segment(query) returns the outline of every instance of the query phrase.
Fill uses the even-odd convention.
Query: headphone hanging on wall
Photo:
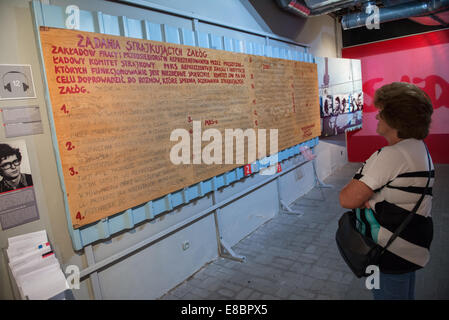
[[[29,84],[28,78],[25,74],[19,71],[9,71],[2,76],[2,80],[4,89],[10,92],[12,92],[11,81],[5,84],[5,76],[9,74],[19,74],[23,76],[26,80],[27,81],[21,81],[22,87],[24,92],[26,92],[29,88],[28,82]]]

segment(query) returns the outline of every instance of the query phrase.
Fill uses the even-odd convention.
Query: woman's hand
[[[371,209],[370,204],[369,206],[369,201],[366,201],[364,204],[359,207],[359,209]]]

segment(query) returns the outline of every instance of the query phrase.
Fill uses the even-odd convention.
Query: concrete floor
[[[330,189],[314,189],[293,203],[291,207],[305,212],[303,216],[279,214],[235,245],[233,249],[237,254],[246,256],[246,262],[242,263],[220,257],[205,266],[187,280],[160,298],[164,300],[197,300],[262,300],[267,299],[298,300],[343,299],[357,300],[372,299],[371,291],[365,288],[365,280],[356,278],[345,264],[338,251],[335,241],[335,235],[338,219],[345,210],[339,206],[338,194],[341,189],[352,177],[361,164],[357,163],[348,163],[329,177],[324,182],[334,187]],[[416,299],[449,299],[449,165],[436,165],[436,181],[433,189],[434,199],[433,203],[434,239],[431,248],[431,259],[427,266],[417,272],[416,289]]]

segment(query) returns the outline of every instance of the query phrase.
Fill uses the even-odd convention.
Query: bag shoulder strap
[[[411,220],[419,207],[421,204],[428,189],[431,177],[431,168],[430,155],[428,149],[426,145],[423,140],[424,145],[426,149],[428,160],[428,165],[429,171],[428,169],[429,174],[427,182],[423,192],[420,198],[414,207],[412,211],[396,230],[392,236],[390,238],[387,244],[383,249],[380,254],[381,254],[387,249],[400,233],[401,233]]]

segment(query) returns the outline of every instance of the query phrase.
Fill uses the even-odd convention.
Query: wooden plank
[[[56,134],[72,224],[75,229],[218,175],[250,162],[246,153],[248,149],[260,152],[255,145],[249,145],[245,138],[245,149],[238,151],[235,142],[232,151],[235,156],[244,153],[244,162],[225,163],[225,129],[267,129],[267,153],[270,145],[268,129],[278,129],[278,148],[281,150],[321,135],[316,65],[308,63],[145,40],[71,30],[41,27],[40,34]],[[170,136],[175,129],[183,129],[188,135],[189,164],[174,164],[169,157],[172,147],[178,144],[179,140],[171,141]],[[218,160],[222,163],[207,164],[201,156],[213,140],[201,141],[201,134],[207,129],[215,129],[220,135],[223,154]],[[259,159],[266,155],[258,154]]]

